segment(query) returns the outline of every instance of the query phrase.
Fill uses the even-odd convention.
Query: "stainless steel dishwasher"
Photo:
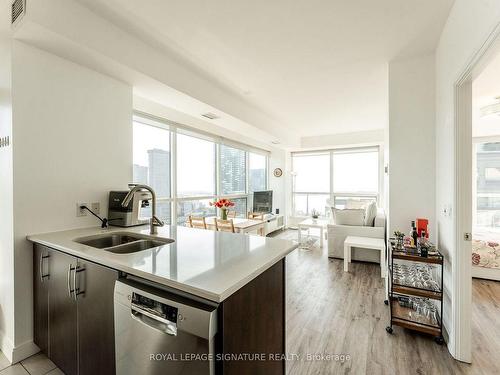
[[[182,375],[214,374],[214,337],[217,330],[216,323],[216,307],[173,294],[166,291],[132,281],[126,280],[116,281],[114,298],[116,375],[157,374]]]

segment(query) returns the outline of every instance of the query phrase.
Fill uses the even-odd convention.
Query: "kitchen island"
[[[88,228],[27,236],[34,244],[34,273],[35,343],[66,373],[90,374],[115,372],[113,300],[115,281],[120,280],[143,283],[188,300],[215,307],[217,332],[214,339],[215,360],[211,362],[211,372],[219,374],[285,374],[285,256],[297,247],[291,241],[173,226],[160,227],[158,235],[149,236],[148,227],[143,227],[106,229]],[[173,242],[149,249],[127,253],[113,252],[109,249],[90,246],[84,239],[106,237],[114,234],[135,235],[158,239],[171,239]],[[74,339],[68,332],[76,332]]]

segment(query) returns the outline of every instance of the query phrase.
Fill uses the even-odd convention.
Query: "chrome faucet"
[[[128,206],[133,197],[135,192],[143,190],[146,190],[150,192],[152,197],[152,216],[150,220],[150,234],[157,234],[157,226],[164,226],[164,222],[156,216],[156,195],[153,189],[149,186],[142,184],[127,184],[130,190],[123,200],[121,204],[124,208]]]

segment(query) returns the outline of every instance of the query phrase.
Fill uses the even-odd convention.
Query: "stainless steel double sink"
[[[74,239],[75,242],[88,246],[119,254],[124,254],[133,253],[166,245],[174,242],[174,239],[162,238],[134,233],[124,232],[116,232],[108,234],[102,234]]]

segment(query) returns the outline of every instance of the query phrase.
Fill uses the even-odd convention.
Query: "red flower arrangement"
[[[228,199],[223,199],[223,198],[214,202],[210,202],[210,205],[213,206],[218,207],[216,208],[226,209],[235,205],[236,204]]]
[[[218,208],[222,211],[220,211],[221,215],[221,219],[226,220],[227,220],[227,216],[228,208],[231,207],[235,206],[235,203],[227,199],[222,198],[214,202],[210,202],[210,205]]]

